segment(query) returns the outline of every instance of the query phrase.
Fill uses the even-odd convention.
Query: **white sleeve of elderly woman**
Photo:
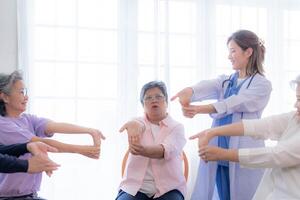
[[[265,139],[278,140],[281,136],[281,135],[287,127],[290,120],[295,114],[294,110],[293,112],[283,113],[285,114],[276,115],[268,117],[261,119],[257,119],[243,120],[244,131],[244,135],[252,137],[256,139]]]
[[[297,134],[293,134],[293,127],[298,127],[292,125],[297,122],[295,122],[295,112],[290,112],[279,115],[273,116],[259,120],[247,120],[243,121],[245,133],[245,135],[256,136],[260,135],[265,139],[271,139],[279,141],[276,146],[269,147],[242,149],[239,150],[239,158],[240,164],[249,167],[253,167],[258,168],[289,167],[300,163],[300,151],[298,146],[300,141],[300,136]]]

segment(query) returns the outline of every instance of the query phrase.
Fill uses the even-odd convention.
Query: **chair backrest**
[[[184,170],[184,174],[186,181],[188,180],[189,170],[189,165],[187,157],[184,151],[182,153],[182,159],[184,167],[183,170]],[[126,165],[128,158],[129,154],[129,150],[127,150],[123,158],[121,172],[122,177],[123,177],[126,166]]]

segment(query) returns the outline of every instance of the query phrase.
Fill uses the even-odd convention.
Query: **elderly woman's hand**
[[[77,146],[78,149],[77,152],[78,153],[90,158],[97,159],[99,159],[100,153],[100,146],[96,146],[84,145],[80,145],[82,146]]]
[[[30,173],[36,173],[40,172],[45,171],[48,176],[50,177],[55,169],[56,171],[60,165],[56,163],[49,159],[47,155],[43,154],[38,154],[28,159],[28,168],[27,172]]]
[[[57,152],[59,151],[55,148],[51,146],[41,142],[30,142],[27,144],[27,148],[30,153],[34,155],[38,155],[41,154],[47,156],[48,154],[48,152]]]
[[[164,156],[165,149],[163,145],[162,144],[154,145],[146,145],[148,146],[143,145],[139,142],[134,143],[130,144],[129,149],[130,153],[134,155],[137,155],[152,158],[158,159],[162,159]]]
[[[27,144],[27,148],[29,152],[33,155],[35,156],[30,160],[29,161],[29,167],[28,171],[32,173],[37,171],[34,170],[40,170],[42,169],[46,171],[46,174],[50,177],[52,174],[54,169],[55,171],[59,165],[55,163],[48,158],[48,152],[57,152],[59,151],[55,148],[51,146],[41,142],[31,142]],[[40,163],[43,162],[45,163]],[[31,166],[34,165],[36,166]]]
[[[224,155],[226,154],[226,150],[215,146],[207,146],[199,148],[199,152],[198,150],[199,155],[205,162],[212,161],[224,160]]]
[[[119,132],[124,132],[122,131],[126,130],[128,135],[128,140],[129,144],[132,144],[139,143],[140,138],[141,134],[145,131],[145,127],[144,123],[141,122],[137,120],[131,120],[126,123],[120,128]]]
[[[205,130],[196,134],[196,135],[191,136],[189,139],[194,140],[192,139],[197,139],[198,137],[198,147],[199,149],[208,145],[210,140],[213,136],[211,132],[211,129],[206,129],[208,130]]]
[[[94,146],[100,146],[101,144],[101,139],[104,140],[105,138],[103,134],[99,130],[90,128],[89,130],[89,134],[92,136],[94,144]]]
[[[130,154],[131,152],[133,155],[137,155],[146,156],[146,148],[138,142],[134,143],[131,143],[129,147]]]
[[[233,149],[225,149],[214,146],[206,146],[199,149],[199,155],[205,162],[212,161],[226,160],[234,162],[239,162],[238,151],[239,150]]]

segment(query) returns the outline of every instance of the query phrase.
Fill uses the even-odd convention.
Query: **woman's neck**
[[[16,118],[20,116],[22,114],[20,112],[9,110],[11,109],[6,109],[6,113],[8,113],[6,115],[7,117]]]
[[[159,125],[160,121],[161,121],[167,117],[167,114],[164,114],[155,116],[150,116],[148,115],[147,117],[149,121],[153,124]]]
[[[243,79],[244,78],[248,75],[246,75],[246,70],[239,70],[239,78]]]

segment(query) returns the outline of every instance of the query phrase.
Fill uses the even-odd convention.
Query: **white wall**
[[[13,70],[17,68],[17,15],[16,8],[17,10],[16,1],[18,0],[0,0],[0,73],[9,73],[13,71]]]

